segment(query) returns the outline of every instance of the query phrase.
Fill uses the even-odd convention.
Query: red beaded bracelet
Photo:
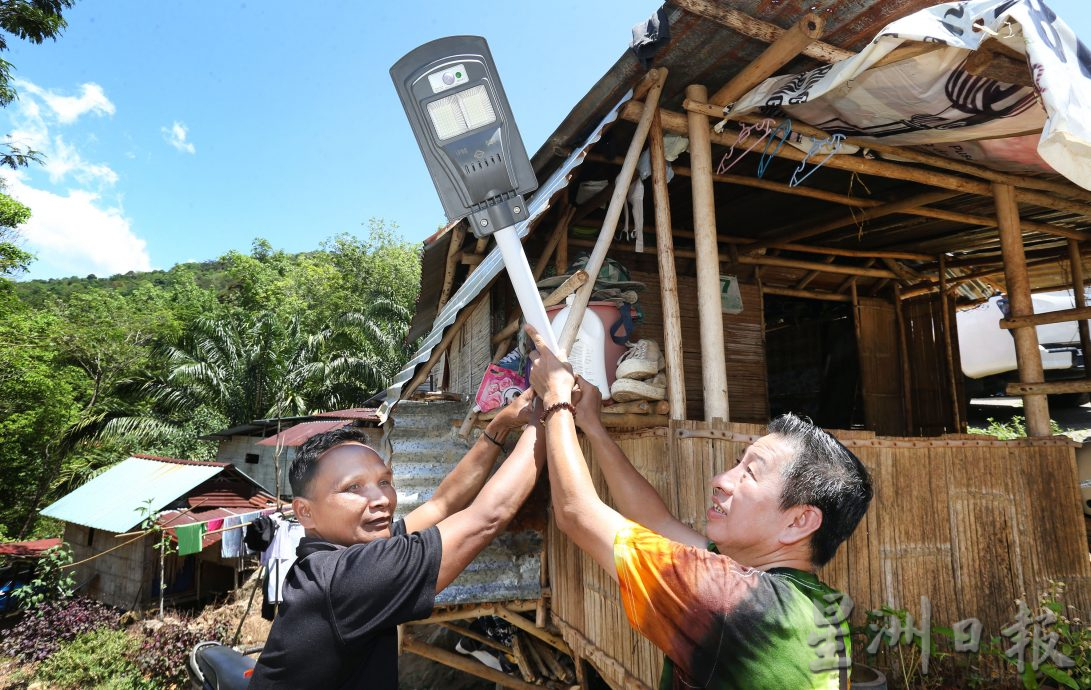
[[[571,402],[562,401],[549,406],[545,409],[539,420],[544,425],[551,414],[559,409],[567,409],[574,417],[576,414],[576,410],[574,406]]]

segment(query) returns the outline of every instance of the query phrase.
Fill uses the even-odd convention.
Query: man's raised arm
[[[581,392],[576,407],[574,422],[589,440],[596,462],[603,473],[612,498],[622,515],[671,540],[703,548],[707,543],[706,537],[679,520],[671,514],[662,498],[646,478],[637,471],[603,425],[601,415],[601,395],[598,388],[581,377],[576,377]]]
[[[525,425],[529,419],[534,403],[533,390],[528,390],[501,410],[491,421],[466,454],[440,484],[430,499],[405,516],[406,531],[410,533],[422,530],[437,524],[444,519],[468,506],[481,489],[500,454],[500,447],[510,430]]]

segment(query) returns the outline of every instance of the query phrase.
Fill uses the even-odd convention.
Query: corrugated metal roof
[[[0,543],[0,556],[11,556],[34,557],[40,556],[48,549],[58,546],[62,543],[62,539],[56,538],[27,541]]]
[[[315,435],[345,426],[352,422],[345,420],[336,420],[332,421],[325,421],[303,422],[289,428],[280,433],[263,439],[255,444],[262,446],[275,446],[279,444],[283,447],[298,447]]]
[[[144,516],[140,509],[147,507],[153,512],[161,509],[183,496],[193,488],[224,471],[226,464],[133,456],[117,464],[41,511],[43,515],[63,521],[103,530],[120,533],[128,531],[140,523]]]
[[[379,422],[378,408],[348,408],[346,409],[317,413],[313,416],[318,417],[338,419],[343,419]]]

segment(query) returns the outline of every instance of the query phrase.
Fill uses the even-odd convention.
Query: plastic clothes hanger
[[[736,140],[722,159],[717,169],[716,175],[722,175],[749,153],[773,131],[774,120],[769,117],[756,123],[741,127]],[[756,139],[749,147],[739,153],[738,157],[732,160],[736,147],[742,145],[754,132],[761,132],[761,136]]]
[[[792,175],[789,183],[789,187],[796,187],[827,162],[834,155],[840,150],[846,137],[844,134],[835,134],[822,140],[812,138],[812,146]],[[831,147],[828,154],[805,173],[801,175],[805,169],[809,159],[827,146]]]
[[[786,118],[772,131],[771,135],[765,145],[762,156],[758,164],[757,177],[762,178],[771,161],[780,150],[790,135],[792,127],[790,118]],[[777,132],[782,132],[773,150],[770,153],[770,147],[777,138]]]

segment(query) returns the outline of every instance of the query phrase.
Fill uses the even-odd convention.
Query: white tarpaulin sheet
[[[1066,24],[1040,0],[973,0],[938,5],[912,14],[885,27],[865,49],[851,58],[801,74],[769,78],[729,108],[732,113],[758,110],[769,115],[783,114],[834,134],[868,138],[887,144],[917,146],[935,153],[1009,171],[1058,172],[1080,186],[1091,190],[1091,55]],[[1035,87],[1008,84],[967,72],[964,67],[969,54],[990,37],[1024,55]],[[911,58],[868,69],[907,40],[934,43],[945,47]],[[806,150],[810,140],[792,142]],[[852,153],[846,146],[840,153]]]

